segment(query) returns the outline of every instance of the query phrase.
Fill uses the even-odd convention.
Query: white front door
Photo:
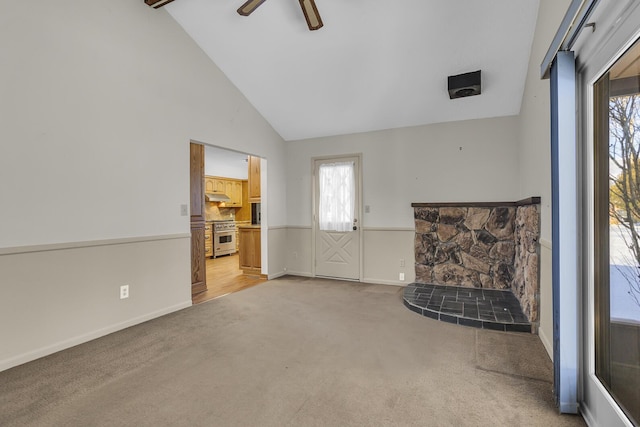
[[[334,278],[354,280],[360,279],[360,197],[360,157],[342,157],[336,158],[314,160],[314,225],[315,247],[315,275]]]

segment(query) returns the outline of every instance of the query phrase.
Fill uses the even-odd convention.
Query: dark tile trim
[[[519,332],[531,333],[533,329],[531,324],[527,322],[518,301],[510,291],[502,290],[485,290],[452,286],[412,283],[405,288],[403,298],[404,305],[412,311],[426,317],[444,322],[466,326],[500,331]],[[476,303],[469,300],[469,294],[478,295]],[[461,313],[457,308],[466,308]],[[436,304],[432,303],[432,299],[437,300]],[[429,292],[420,292],[427,289]]]
[[[517,332],[524,332],[531,333],[532,329],[530,324],[507,324],[506,326],[505,324],[506,331]]]
[[[468,326],[478,328],[482,328],[483,326],[483,322],[479,320],[465,318],[461,317],[462,318],[459,318],[458,324],[465,326]]]
[[[421,315],[423,314],[423,310],[419,307],[415,306],[404,300],[404,305],[412,311],[413,311]]]
[[[439,314],[437,311],[433,311],[428,309],[423,309],[423,316],[431,318],[437,320],[439,320]]]
[[[458,322],[458,317],[456,316],[449,315],[442,313],[440,313],[439,320],[445,322],[457,324]]]

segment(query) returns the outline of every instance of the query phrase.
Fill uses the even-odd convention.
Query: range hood
[[[213,202],[227,202],[231,200],[226,194],[218,193],[205,193],[205,197],[206,201]]]

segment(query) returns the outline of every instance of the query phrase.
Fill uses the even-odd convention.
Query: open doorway
[[[261,274],[261,262],[260,239],[254,241],[254,235],[260,236],[261,220],[262,184],[260,165],[265,160],[248,154],[212,146],[204,145],[204,173],[202,186],[205,224],[204,250],[205,258],[206,290],[191,297],[194,304],[223,296],[267,281]]]

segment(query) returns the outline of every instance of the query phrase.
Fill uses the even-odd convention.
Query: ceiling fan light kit
[[[306,20],[309,30],[314,31],[324,26],[314,0],[299,0],[299,2]],[[266,0],[248,0],[236,11],[243,16],[248,16],[256,10]],[[150,6],[157,9],[174,1],[175,0],[144,0],[145,3]]]
[[[299,0],[299,2],[303,11],[309,30],[313,31],[318,29],[322,27],[323,23],[316,6],[314,0]]]
[[[156,9],[160,8],[167,4],[168,4],[175,0],[145,0],[145,4],[146,4]]]
[[[323,23],[316,6],[314,0],[299,0],[299,2],[306,20],[309,30],[313,31],[322,27]],[[248,0],[236,11],[243,16],[248,16],[266,0]]]
[[[262,4],[265,0],[249,0],[243,4],[237,11],[240,15],[245,16],[249,16],[256,8]]]

